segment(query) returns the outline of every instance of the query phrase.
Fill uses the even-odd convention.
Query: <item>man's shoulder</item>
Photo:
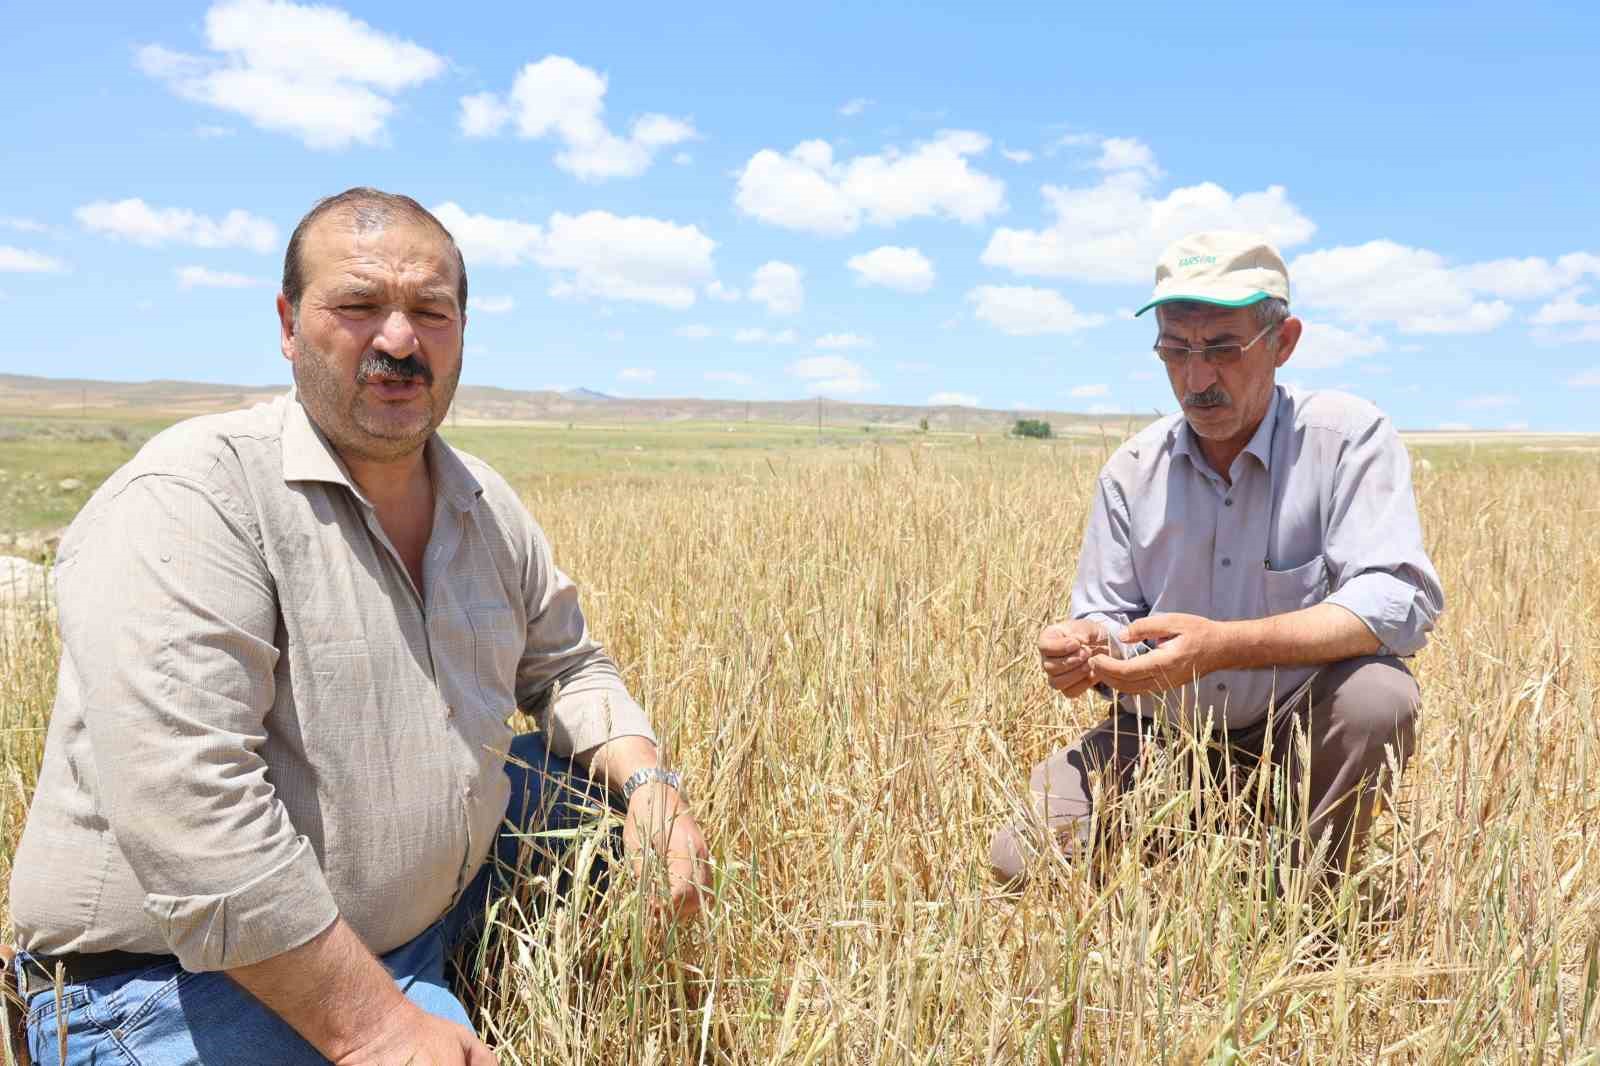
[[[508,532],[520,537],[526,534],[530,527],[538,528],[521,497],[504,476],[488,462],[470,453],[452,446],[451,450],[477,482],[482,491],[481,501]]]
[[[1102,468],[1101,476],[1124,486],[1149,476],[1165,463],[1170,456],[1177,431],[1182,424],[1182,412],[1159,418],[1122,443],[1113,453]]]
[[[241,452],[255,453],[270,445],[274,453],[282,432],[283,410],[288,397],[281,397],[245,409],[190,418],[166,428],[147,441],[134,456],[108,479],[101,491],[115,492],[141,477],[162,476],[190,480],[218,489],[233,488],[248,473],[242,466],[256,456],[241,457]]]
[[[1283,396],[1291,415],[1291,425],[1296,432],[1314,431],[1334,434],[1347,439],[1364,438],[1377,427],[1389,421],[1387,415],[1373,403],[1355,395],[1331,389],[1317,390],[1303,390],[1290,386],[1283,386]]]

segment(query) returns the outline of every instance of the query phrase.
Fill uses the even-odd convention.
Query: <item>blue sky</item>
[[[25,5],[10,12],[0,88],[13,103],[0,182],[0,370],[54,376],[287,383],[271,305],[288,230],[316,197],[359,183],[407,192],[438,212],[465,247],[473,290],[464,381],[520,388],[585,386],[611,393],[777,399],[817,394],[870,401],[1150,412],[1175,406],[1149,349],[1154,325],[1134,319],[1161,245],[1186,230],[1221,225],[1266,231],[1284,251],[1307,340],[1280,377],[1310,387],[1342,387],[1380,403],[1403,425],[1600,431],[1600,142],[1591,129],[1600,94],[1592,63],[1600,18],[1590,5],[1390,5],[1169,5],[959,4],[789,6],[297,4],[231,0],[211,5]]]

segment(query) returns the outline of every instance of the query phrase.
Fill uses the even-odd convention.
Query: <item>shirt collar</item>
[[[1272,397],[1265,415],[1241,454],[1252,454],[1264,468],[1269,471],[1275,429],[1278,418],[1278,410],[1284,395],[1283,386],[1275,386]],[[1173,456],[1184,455],[1197,470],[1210,471],[1210,464],[1204,457],[1187,419],[1180,416],[1173,434]]]
[[[344,486],[366,507],[371,505],[349,474],[347,468],[321,430],[314,424],[298,398],[296,390],[291,389],[287,399],[281,438],[283,478],[285,482],[318,481]],[[482,486],[453,449],[435,433],[428,440],[426,448],[436,494],[460,512],[472,509],[483,492]]]

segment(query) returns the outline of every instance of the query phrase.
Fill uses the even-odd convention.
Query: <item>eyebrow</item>
[[[1241,343],[1241,339],[1238,335],[1225,331],[1225,332],[1212,336],[1203,339],[1202,347]],[[1187,346],[1187,341],[1163,332],[1157,338],[1157,344],[1169,343],[1175,346]]]

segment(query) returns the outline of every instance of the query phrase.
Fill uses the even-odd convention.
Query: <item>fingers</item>
[[[1178,613],[1162,613],[1148,616],[1130,623],[1121,634],[1120,639],[1128,644],[1148,640],[1165,640],[1180,635],[1191,620],[1198,620],[1195,616]]]
[[[466,1062],[467,1066],[498,1066],[498,1060],[492,1052],[474,1037],[469,1043],[467,1049]]]
[[[1044,628],[1039,635],[1037,645],[1042,657],[1057,658],[1073,654],[1081,649],[1081,641],[1063,625],[1054,624]]]
[[[1170,679],[1175,666],[1170,657],[1159,650],[1130,660],[1117,660],[1105,655],[1093,657],[1088,664],[1088,673],[1094,681],[1103,682],[1116,691],[1134,694],[1154,692],[1176,687]]]

